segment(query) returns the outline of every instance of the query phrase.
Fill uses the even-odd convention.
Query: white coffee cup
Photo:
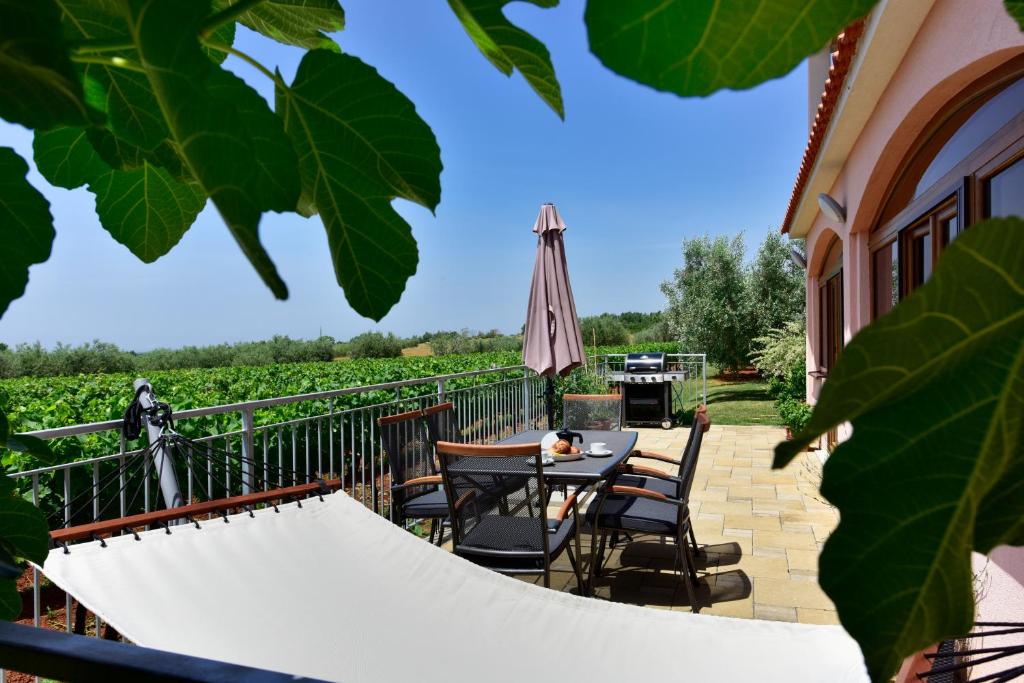
[[[591,452],[602,453],[607,452],[607,448],[606,443],[602,442],[593,442],[590,446]]]

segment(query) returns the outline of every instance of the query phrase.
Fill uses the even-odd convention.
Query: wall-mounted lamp
[[[806,270],[807,266],[806,259],[804,255],[795,247],[792,247],[789,255],[792,262],[798,267],[803,270]]]
[[[825,193],[818,194],[818,201],[821,211],[829,218],[840,223],[845,223],[846,219],[846,211],[844,207],[832,197]]]

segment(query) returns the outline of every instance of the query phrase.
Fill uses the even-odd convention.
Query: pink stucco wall
[[[818,281],[828,244],[835,234],[843,241],[844,331],[846,342],[871,319],[871,295],[868,238],[886,194],[906,155],[931,121],[970,84],[1024,51],[1024,35],[1004,9],[1002,0],[937,0],[854,145],[829,193],[847,208],[847,223],[837,225],[819,212],[807,237],[808,268],[807,277],[808,371],[819,368],[818,353],[819,318]],[[978,610],[988,616],[1005,604],[1024,605],[1024,548],[1002,548],[992,553],[990,573],[997,578]],[[808,376],[808,400],[813,403],[823,381]],[[840,438],[849,437],[849,426],[840,429]],[[850,97],[856,96],[856,83]]]

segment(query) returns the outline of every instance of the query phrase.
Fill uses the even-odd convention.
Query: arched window
[[[944,248],[963,230],[983,218],[1024,214],[1024,57],[1018,57],[975,84],[943,110],[909,157],[892,188],[870,239],[872,278],[872,313],[875,318],[888,312],[902,298],[927,281]]]

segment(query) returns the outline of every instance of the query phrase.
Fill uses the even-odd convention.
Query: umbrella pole
[[[555,430],[554,400],[554,379],[550,376],[546,376],[546,402],[547,412],[548,430]]]

